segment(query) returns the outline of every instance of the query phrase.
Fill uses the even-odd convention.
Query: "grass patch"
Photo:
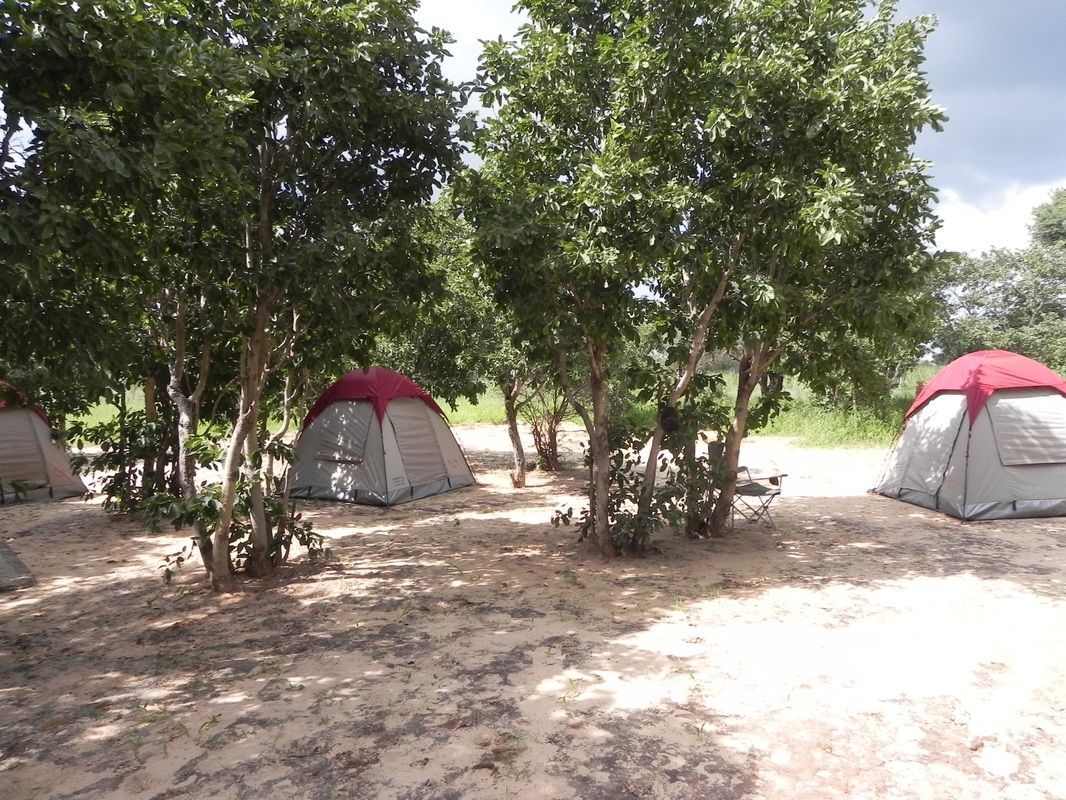
[[[890,397],[886,411],[880,414],[867,409],[854,410],[822,406],[812,399],[809,392],[796,391],[789,387],[795,400],[784,412],[759,433],[799,438],[799,445],[815,448],[856,447],[886,448],[891,447],[902,428],[904,416],[916,396],[918,383],[928,382],[941,368],[932,364],[923,364],[910,371]]]
[[[801,446],[820,447],[890,447],[901,428],[904,413],[915,397],[917,383],[930,380],[940,368],[931,364],[924,364],[911,371],[892,395],[889,412],[882,415],[862,409],[856,411],[830,408],[820,405],[806,386],[791,380],[786,381],[786,389],[793,398],[791,405],[766,428],[752,433],[797,438]],[[507,423],[503,399],[499,391],[489,390],[474,403],[461,398],[454,408],[444,407],[449,421],[452,425],[474,424],[498,425]],[[657,406],[650,404],[633,404],[626,414],[628,426],[635,429],[653,429],[658,411]],[[112,420],[119,412],[114,405],[101,403],[79,418],[91,424]],[[726,401],[736,393],[736,374],[727,372],[722,396]],[[143,391],[134,388],[126,398],[130,410],[143,408]]]
[[[817,406],[807,403],[797,403],[788,408],[766,428],[757,433],[798,438],[800,445],[814,448],[857,447],[883,448],[891,446],[901,427],[895,413],[886,418],[865,410],[848,411]]]
[[[119,407],[110,403],[101,401],[90,408],[86,413],[79,415],[73,415],[70,419],[83,422],[87,425],[92,426],[113,421],[119,414]],[[143,388],[131,388],[126,394],[126,401],[127,409],[131,411],[144,410],[144,397]]]
[[[488,391],[481,396],[476,404],[462,398],[458,402],[455,408],[444,408],[449,422],[454,425],[469,424],[506,424],[506,414],[502,394],[498,391]]]

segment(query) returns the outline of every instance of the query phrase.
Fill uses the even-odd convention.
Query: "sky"
[[[949,118],[942,133],[924,132],[914,148],[917,155],[932,162],[930,171],[940,199],[935,211],[943,223],[936,240],[938,248],[979,254],[995,248],[1023,249],[1028,243],[1032,207],[1047,201],[1053,189],[1066,186],[1066,0],[899,0],[899,19],[931,13],[939,23],[927,43],[925,69],[934,102],[943,107]],[[483,39],[512,38],[523,19],[512,12],[512,0],[423,0],[416,16],[423,25],[445,28],[455,40],[445,72],[454,80],[473,79]]]

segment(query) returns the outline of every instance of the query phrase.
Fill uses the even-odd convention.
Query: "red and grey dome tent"
[[[47,417],[41,409],[33,404],[25,394],[0,381],[0,504],[21,499],[36,500],[67,498],[84,495],[87,489],[81,478],[72,471],[67,453],[61,444],[53,440],[51,428]]]
[[[365,504],[390,506],[474,484],[475,478],[439,406],[428,393],[411,380],[388,369],[373,367],[367,373],[357,369],[341,377],[322,394],[308,413],[297,441],[290,491],[292,497],[340,500]]]
[[[974,352],[948,364],[920,392],[905,417],[905,426],[891,453],[875,492],[966,520],[1066,516],[1066,381],[1048,368],[1024,356],[1000,350]]]

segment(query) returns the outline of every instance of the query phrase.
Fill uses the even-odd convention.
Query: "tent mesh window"
[[[1003,391],[991,396],[987,406],[990,416],[1001,463],[1007,466],[1066,462],[1066,397],[1057,394],[1037,396],[1030,392],[1017,392]]]
[[[315,422],[326,429],[320,432],[318,453],[314,457],[320,461],[353,464],[362,463],[369,430],[373,416],[373,405],[367,401],[340,401],[334,404],[336,413],[320,416]]]

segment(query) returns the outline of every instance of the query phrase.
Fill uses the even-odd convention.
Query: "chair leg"
[[[735,517],[738,511],[748,523],[756,523],[765,520],[771,529],[776,529],[776,525],[770,512],[770,507],[777,493],[775,492],[767,495],[755,495],[737,494],[734,498],[731,510],[731,527],[735,527]]]

